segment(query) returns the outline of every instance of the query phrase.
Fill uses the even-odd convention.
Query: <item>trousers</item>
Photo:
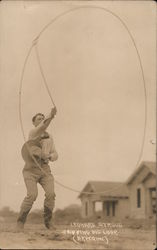
[[[21,205],[21,212],[25,212],[30,211],[34,202],[36,199],[38,194],[38,190],[37,186],[38,182],[42,187],[44,189],[45,193],[44,207],[46,207],[50,209],[51,210],[53,210],[55,203],[54,183],[54,178],[49,167],[44,169],[44,171],[48,174],[46,175],[39,170],[41,169],[35,169],[37,170],[33,171],[29,169],[24,169],[23,172],[24,181],[26,186],[27,191],[27,195],[24,199]]]

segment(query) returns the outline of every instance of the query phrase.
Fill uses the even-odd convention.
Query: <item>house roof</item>
[[[150,162],[146,161],[148,162],[142,162],[140,165],[133,173],[128,179],[125,183],[119,182],[98,181],[89,181],[85,186],[78,197],[80,198],[84,195],[97,194],[100,196],[98,197],[129,197],[128,184],[130,184],[138,174],[144,167],[148,169],[151,174],[156,175],[156,163],[154,162]]]
[[[142,162],[139,166],[132,174],[128,179],[126,182],[126,184],[130,184],[136,177],[143,168],[147,168],[149,172],[153,174],[154,175],[156,175],[156,163],[154,162],[149,162],[143,161],[145,162]]]
[[[125,183],[120,182],[116,182],[98,181],[89,181],[84,188],[81,193],[80,192],[79,198],[83,195],[93,194],[97,194],[102,197],[128,197],[128,189]]]

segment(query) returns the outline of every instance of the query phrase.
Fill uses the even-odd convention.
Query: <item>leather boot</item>
[[[21,210],[19,216],[17,220],[17,225],[16,229],[20,231],[22,231],[24,229],[24,225],[26,221],[27,216],[30,210],[26,211],[24,211],[22,212]]]
[[[45,206],[44,207],[44,222],[46,227],[51,230],[55,230],[56,229],[53,224],[52,221],[52,210]]]

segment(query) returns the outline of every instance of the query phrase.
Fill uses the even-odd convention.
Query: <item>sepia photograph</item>
[[[0,162],[0,249],[99,249],[122,250],[157,250],[157,198],[156,189],[157,185],[156,144],[156,55],[157,31],[156,2],[152,0],[114,0],[15,0],[1,0],[0,5],[0,109],[1,119]]]

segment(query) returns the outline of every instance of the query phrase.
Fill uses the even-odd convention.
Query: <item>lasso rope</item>
[[[56,106],[53,99],[47,83],[46,78],[44,74],[40,59],[38,49],[38,40],[33,41],[36,43],[34,43],[36,55],[39,67],[43,80],[45,86],[48,94],[54,107],[56,107]]]
[[[43,68],[41,62],[39,54],[38,46],[38,42],[40,37],[49,26],[55,22],[55,21],[69,13],[80,9],[87,8],[92,8],[101,10],[105,11],[109,13],[118,19],[127,31],[130,37],[136,51],[140,66],[142,74],[145,101],[144,110],[144,128],[142,141],[141,148],[138,159],[136,165],[137,168],[142,158],[142,157],[144,146],[146,130],[147,118],[147,97],[146,86],[143,67],[142,64],[139,52],[136,45],[135,41],[130,31],[124,21],[117,15],[113,12],[105,8],[96,6],[79,6],[66,11],[58,15],[49,22],[41,31],[38,36],[34,39],[25,59],[20,81],[19,100],[19,115],[21,128],[24,140],[26,142],[26,140],[22,118],[22,114],[21,107],[22,107],[21,102],[22,87],[25,69],[27,64],[28,60],[33,48],[35,48],[35,51],[37,60],[43,81],[44,84],[46,88],[48,94],[54,107],[56,107],[47,83]],[[83,194],[103,194],[107,192],[112,191],[119,189],[122,185],[120,184],[116,187],[112,189],[101,191],[103,192],[83,192],[72,188],[61,183],[54,179],[55,183],[56,183],[64,188],[69,190],[75,192]],[[33,160],[40,169],[46,176],[47,174],[38,163],[33,155],[31,155]],[[28,147],[26,143],[27,148],[29,153],[30,152]]]

